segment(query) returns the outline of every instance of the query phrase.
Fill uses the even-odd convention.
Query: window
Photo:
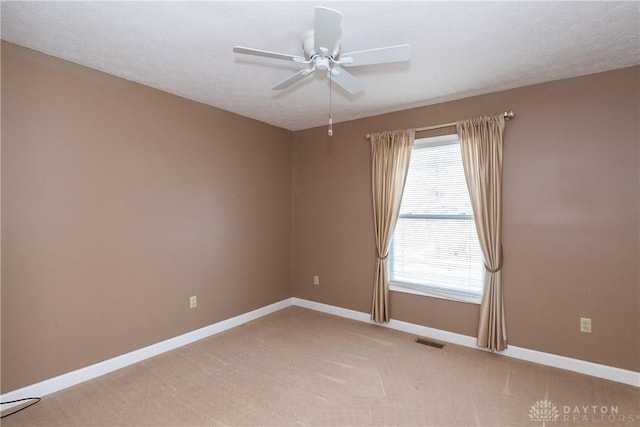
[[[459,141],[456,134],[442,137],[417,139],[414,144],[399,216],[391,245],[389,259],[389,279],[394,290],[412,290],[422,294],[462,301],[479,303],[482,295],[484,272],[484,262],[477,236],[473,214],[463,169]]]

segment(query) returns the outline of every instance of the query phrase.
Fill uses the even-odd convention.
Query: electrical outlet
[[[313,284],[315,285],[319,285],[319,276],[315,275],[314,277],[313,275]]]
[[[580,318],[580,331],[586,333],[591,333],[592,331],[591,325],[592,326],[590,318]]]
[[[197,296],[191,296],[189,300],[189,307],[192,309],[197,307]]]

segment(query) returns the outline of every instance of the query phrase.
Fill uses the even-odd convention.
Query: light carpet
[[[538,426],[585,426],[640,425],[640,390],[634,387],[450,344],[441,349],[418,344],[414,335],[296,307],[290,307],[249,323],[101,377],[44,397],[40,403],[2,420],[2,426],[282,426],[290,425],[331,426]]]

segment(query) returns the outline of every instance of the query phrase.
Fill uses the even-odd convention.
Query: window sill
[[[431,297],[459,302],[481,305],[481,296],[470,295],[438,290],[431,288],[424,287],[424,289],[416,289],[411,285],[395,282],[389,282],[389,291],[398,292],[422,296]]]

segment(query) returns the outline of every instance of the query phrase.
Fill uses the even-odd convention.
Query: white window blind
[[[389,259],[390,282],[435,296],[479,303],[483,287],[484,263],[476,232],[473,214],[466,184],[457,134],[448,136],[416,140],[413,150],[399,217],[392,242]]]

